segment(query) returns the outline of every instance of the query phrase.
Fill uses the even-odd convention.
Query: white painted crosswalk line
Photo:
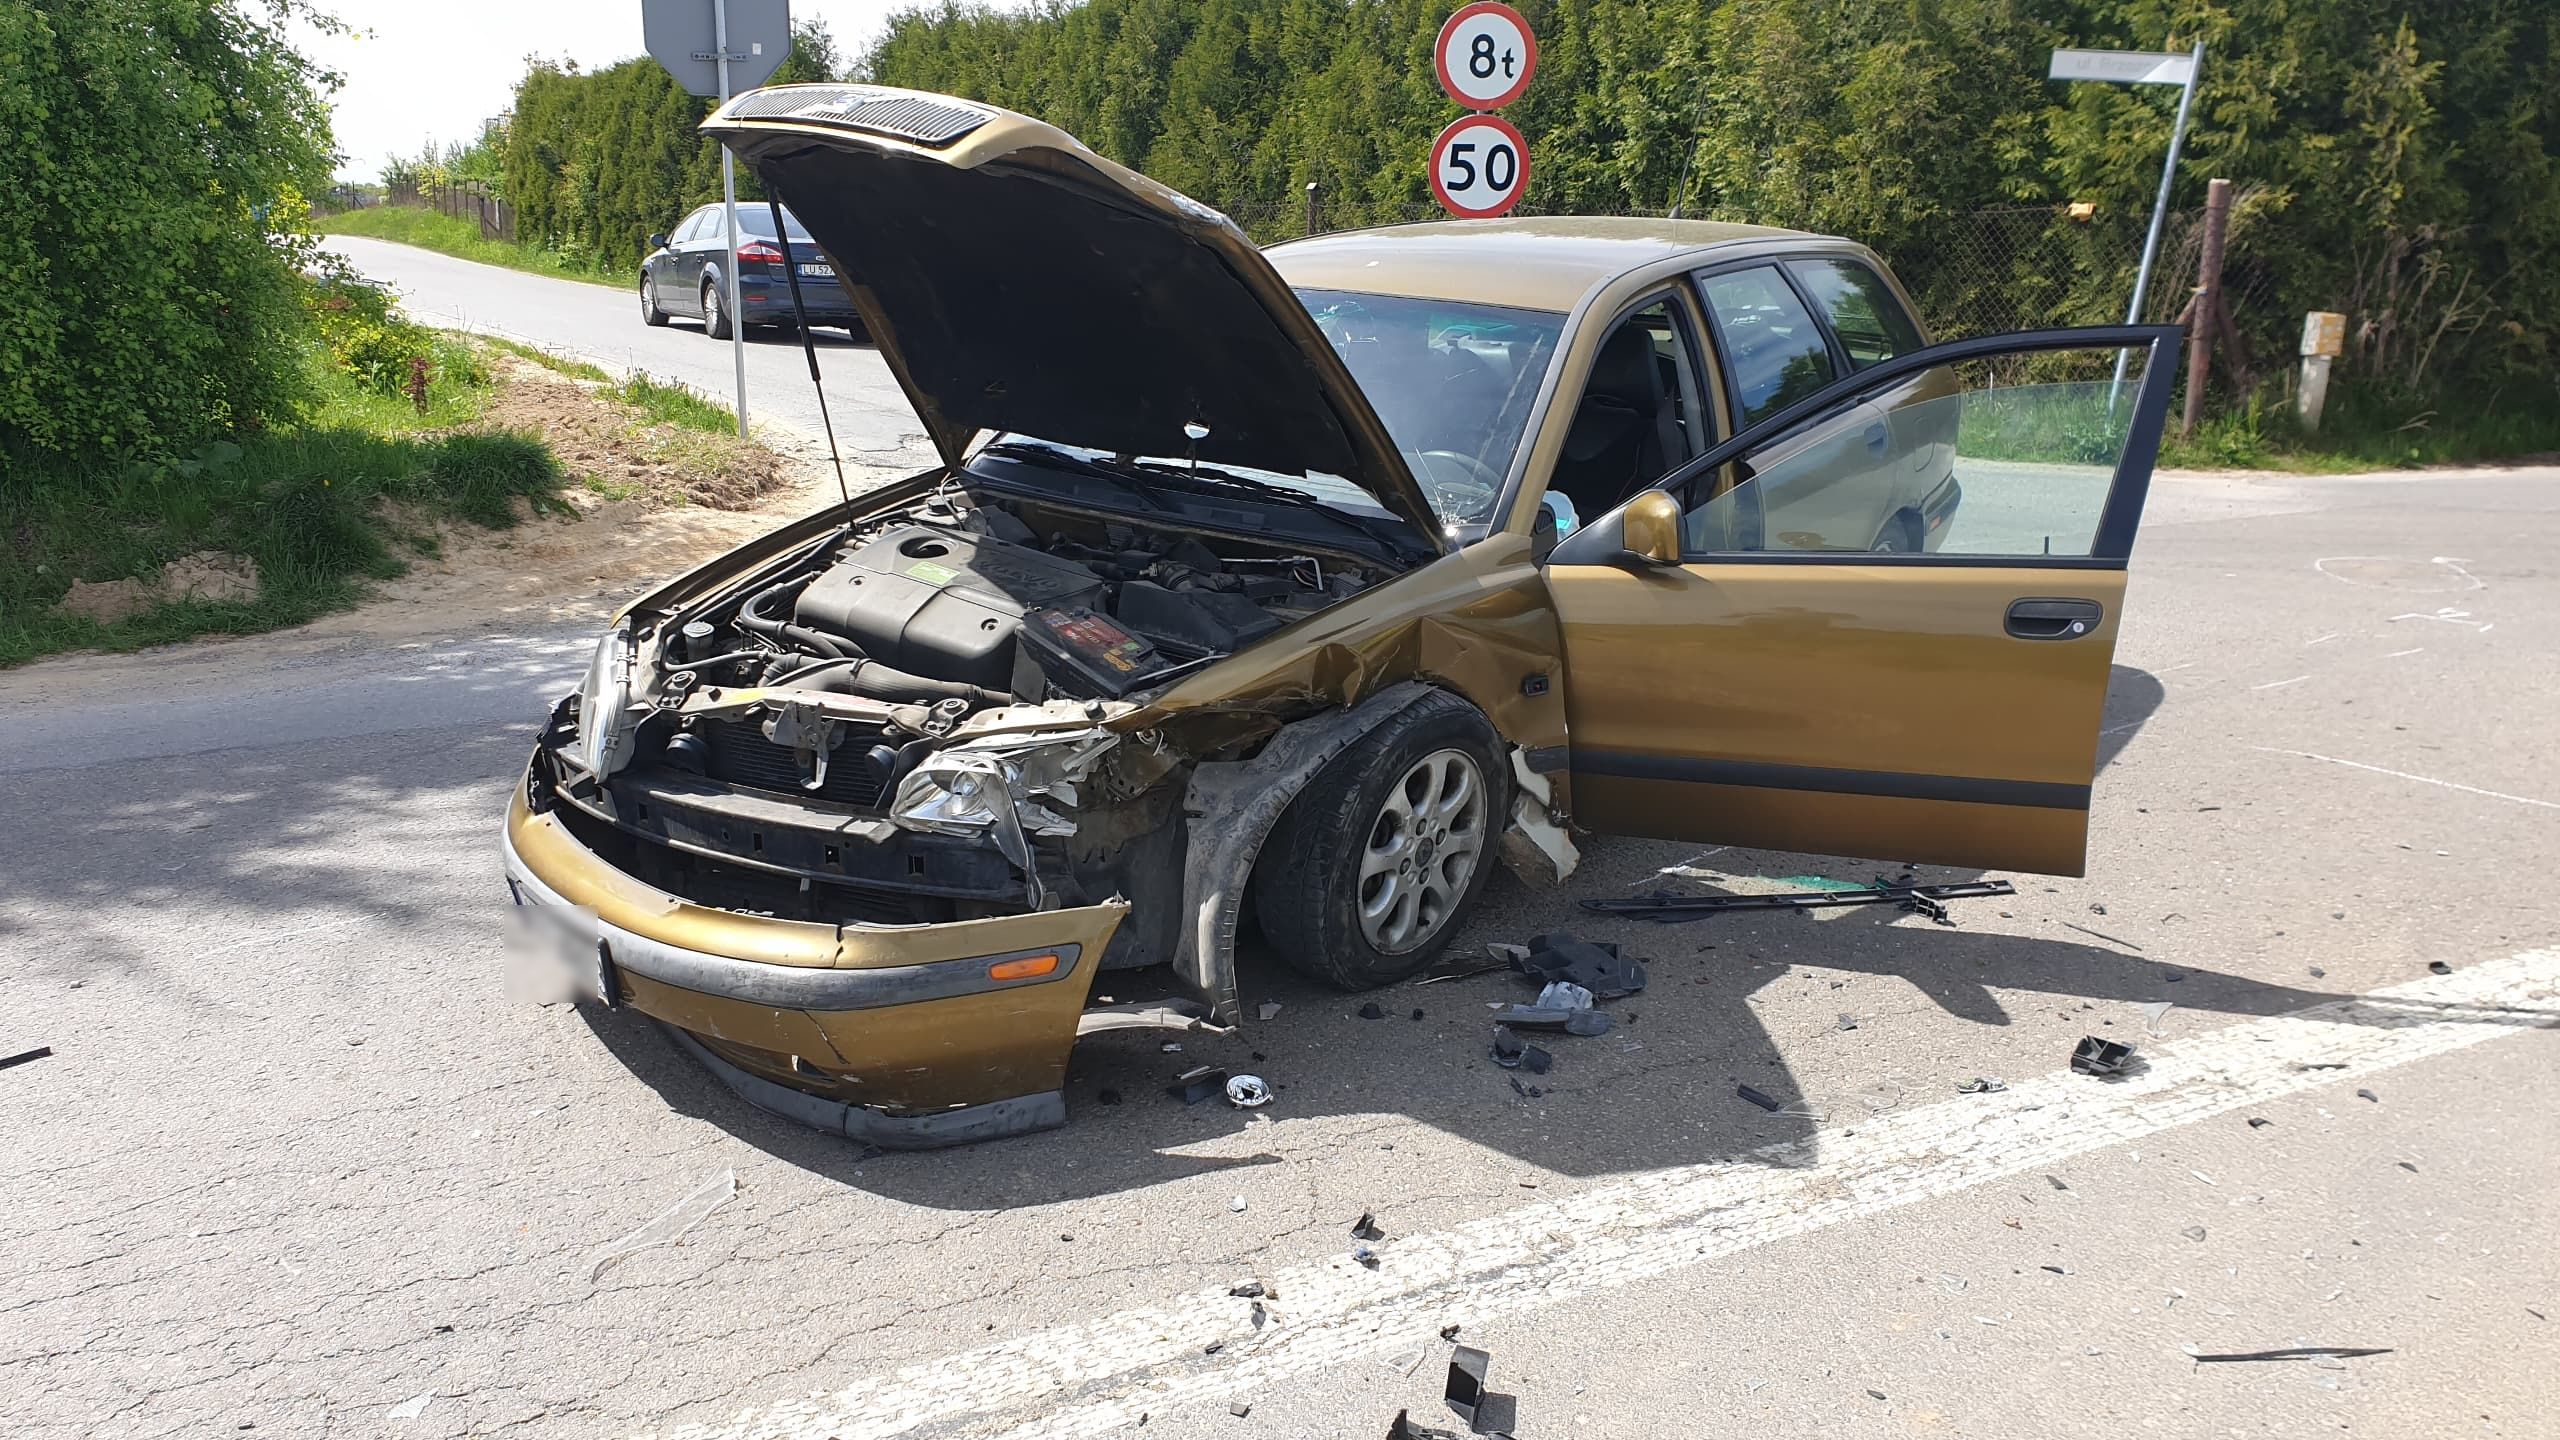
[[[1984,1183],[2199,1120],[2560,1021],[2560,948],[2511,956],[2352,1000],[2232,1026],[2148,1050],[2144,1073],[2108,1083],[2060,1071],[1992,1095],[1966,1097],[1817,1134],[1729,1161],[1638,1174],[1436,1232],[1391,1240],[1376,1272],[1343,1261],[1276,1272],[1278,1320],[1257,1334],[1245,1324],[1249,1302],[1211,1291],[1040,1333],[859,1381],[812,1399],[776,1403],[720,1423],[670,1431],[666,1440],[887,1440],[926,1425],[1018,1419],[1009,1440],[1068,1440],[1122,1429],[1143,1415],[1269,1389],[1275,1382],[1436,1341],[1439,1326],[1525,1312]],[[1221,1338],[1230,1342],[1214,1357],[1202,1347]]]

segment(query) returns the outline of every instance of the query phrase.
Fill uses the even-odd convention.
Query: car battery
[[[1035,609],[1024,616],[1023,642],[1064,691],[1117,699],[1146,684],[1150,677],[1167,666],[1164,657],[1149,641],[1130,632],[1108,616],[1086,608]]]

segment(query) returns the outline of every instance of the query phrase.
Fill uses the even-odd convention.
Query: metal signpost
[[[735,91],[761,86],[782,63],[790,48],[789,0],[641,0],[645,48],[688,93],[728,101]],[[722,146],[722,177],[728,253],[721,268],[728,292],[726,309],[732,334],[738,432],[743,439],[748,430],[744,349],[745,329],[738,275],[739,240],[733,155]],[[788,254],[788,236],[776,240]]]
[[[2205,51],[2200,41],[2189,54],[2065,49],[2052,51],[2048,79],[2136,84],[2176,84],[2182,91],[2161,179],[2125,321],[2127,325],[2139,324],[2161,232]],[[2130,352],[2120,352],[2113,385],[2121,387]],[[2114,404],[2114,389],[2110,390],[2110,413]]]
[[[1433,142],[1427,174],[1435,199],[1458,218],[1493,218],[1510,212],[1526,191],[1530,163],[1527,143],[1517,127],[1490,113],[1518,99],[1533,77],[1537,60],[1537,42],[1526,20],[1509,5],[1482,0],[1455,11],[1441,29],[1434,50],[1435,73],[1444,92],[1470,112],[1445,128]]]

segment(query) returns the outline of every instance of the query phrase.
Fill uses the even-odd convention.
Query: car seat
[[[1593,516],[1607,512],[1689,456],[1668,402],[1652,333],[1632,322],[1619,325],[1602,343],[1548,488],[1566,495],[1580,515]]]

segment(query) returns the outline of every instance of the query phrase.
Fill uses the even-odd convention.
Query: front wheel
[[[703,284],[702,297],[706,333],[713,339],[726,340],[733,337],[732,321],[723,304],[725,296],[722,287],[714,280],[707,278]]]
[[[641,284],[640,295],[641,312],[645,326],[662,327],[668,323],[669,316],[659,305],[653,277],[644,277]]]
[[[1456,696],[1436,692],[1392,717],[1317,775],[1281,821],[1256,868],[1255,902],[1264,933],[1303,974],[1349,991],[1394,983],[1422,969],[1454,935],[1457,919],[1479,894],[1490,872],[1507,802],[1508,779],[1499,762],[1500,740],[1482,714]]]

